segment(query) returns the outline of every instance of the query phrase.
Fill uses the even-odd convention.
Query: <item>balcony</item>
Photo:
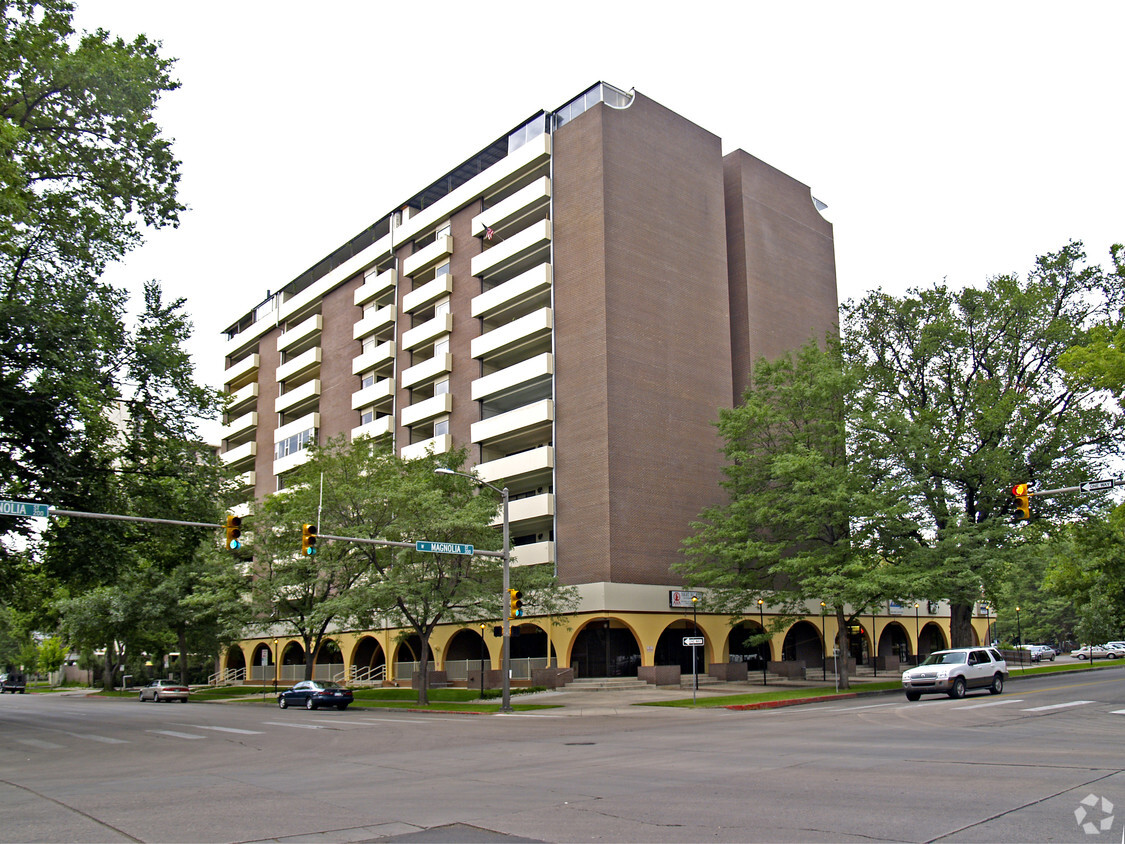
[[[471,275],[484,278],[503,270],[515,269],[540,251],[544,251],[551,241],[551,226],[549,220],[542,220],[531,225],[494,246],[471,258]]]
[[[276,475],[282,475],[292,470],[308,461],[311,455],[310,449],[304,448],[279,459],[274,460],[273,465],[273,473]]]
[[[554,519],[555,497],[553,493],[543,493],[510,501],[509,508],[509,520],[514,525],[518,523],[521,530],[527,530],[534,525],[548,530]],[[493,521],[494,526],[502,526],[502,514]]]
[[[448,353],[442,353],[403,370],[400,379],[400,385],[404,390],[426,382],[433,380],[442,374],[450,372],[452,368],[452,355]]]
[[[553,400],[545,399],[515,410],[509,411],[471,424],[470,441],[474,443],[495,443],[507,441],[518,443],[525,441],[530,445],[541,440],[544,433],[549,431],[553,424]]]
[[[241,411],[246,410],[248,405],[256,401],[259,395],[259,384],[255,381],[245,385],[236,391],[228,394],[227,401],[226,411],[229,416],[237,415]]]
[[[353,339],[360,340],[395,322],[395,307],[393,303],[377,309],[373,312],[366,315],[353,326]]]
[[[551,192],[550,179],[545,176],[540,178],[473,218],[471,232],[474,237],[480,236],[489,227],[496,229],[520,217],[546,208],[550,204]]]
[[[256,379],[260,363],[260,358],[258,354],[254,353],[232,364],[226,369],[224,377],[227,390],[233,392],[242,387],[250,381]]]
[[[220,438],[226,440],[235,439],[242,435],[256,428],[258,424],[258,415],[256,411],[252,411],[234,419],[220,429]]]
[[[256,471],[250,470],[239,475],[235,480],[235,487],[237,491],[252,490],[256,483]]]
[[[277,428],[274,432],[274,443],[282,442],[287,439],[297,434],[310,430],[315,431],[320,428],[320,414],[317,412],[311,412],[283,426]]]
[[[408,427],[438,416],[450,414],[452,407],[452,394],[444,393],[402,408],[400,415],[402,426]]]
[[[543,353],[475,380],[471,383],[471,398],[475,401],[483,400],[499,394],[513,395],[511,404],[519,403],[518,393],[538,390],[546,383],[546,390],[550,390],[550,381],[553,374],[553,354]]]
[[[449,235],[443,235],[430,244],[403,260],[402,267],[403,275],[409,277],[432,267],[450,255],[453,250],[453,237]]]
[[[554,448],[549,446],[542,446],[502,458],[478,464],[475,468],[481,479],[494,485],[509,484],[513,481],[525,477],[538,474],[550,475],[554,468]]]
[[[321,380],[313,379],[275,398],[274,412],[281,413],[288,411],[292,412],[297,408],[305,404],[318,400],[321,393]]]
[[[402,333],[401,343],[402,349],[408,351],[429,344],[436,338],[444,334],[448,334],[452,331],[453,315],[447,312],[434,317],[413,328],[407,330]]]
[[[390,435],[393,429],[393,417],[388,415],[374,420],[351,430],[351,440],[354,441],[364,437],[374,439]]]
[[[373,384],[352,394],[351,399],[351,408],[354,410],[377,405],[390,399],[394,396],[394,381],[390,378],[385,378],[377,381]]]
[[[352,374],[357,375],[365,372],[382,368],[393,363],[395,350],[393,341],[384,341],[353,360],[352,365]]]
[[[543,541],[512,547],[511,552],[511,566],[520,566],[544,564],[553,564],[555,560],[555,543],[551,541]]]
[[[281,334],[277,342],[277,348],[279,352],[292,351],[296,352],[311,344],[313,339],[322,331],[323,321],[321,314],[315,314]]]
[[[452,293],[453,283],[453,277],[451,273],[445,273],[413,290],[403,296],[403,310],[408,313],[412,313],[430,304],[439,298]]]
[[[320,346],[316,346],[278,366],[276,370],[276,382],[295,382],[307,379],[311,374],[318,373],[322,360],[322,351]]]
[[[367,275],[363,284],[355,290],[353,302],[358,306],[365,305],[386,291],[394,288],[397,283],[397,270],[393,268],[376,275]]]
[[[539,310],[506,324],[493,329],[471,340],[470,353],[473,358],[489,361],[496,358],[498,363],[517,357],[517,353],[526,348],[545,341],[548,347],[552,328],[552,312],[550,308],[541,308]]]
[[[241,356],[250,348],[255,346],[260,338],[277,325],[277,311],[269,310],[262,318],[257,320],[247,328],[227,340],[224,350],[225,358],[237,358]]]
[[[222,462],[227,466],[236,469],[240,468],[245,464],[252,462],[256,456],[257,450],[257,445],[256,441],[251,440],[222,453],[221,458]]]
[[[494,320],[499,315],[515,311],[525,302],[537,302],[545,298],[549,301],[548,293],[553,282],[553,270],[549,263],[544,262],[503,283],[496,286],[473,298],[471,302],[471,316]]]
[[[437,454],[443,454],[450,451],[452,442],[451,435],[445,434],[402,447],[399,455],[405,460],[417,459],[424,456],[428,451]]]

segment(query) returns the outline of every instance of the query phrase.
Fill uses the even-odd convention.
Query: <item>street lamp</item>
[[[822,663],[822,680],[826,681],[827,643],[825,629],[825,619],[826,605],[824,601],[820,602],[822,617],[822,642],[823,646]]]
[[[483,701],[485,664],[485,653],[486,649],[485,640],[485,631],[486,625],[483,623],[480,624],[481,638],[481,649],[480,672],[480,696]]]
[[[876,634],[876,614],[873,608],[872,615],[872,628],[871,632],[872,656],[873,676],[877,678],[877,642],[878,640]]]
[[[511,712],[510,695],[510,646],[511,634],[509,613],[503,610],[509,598],[510,576],[510,547],[509,492],[506,486],[501,489],[475,476],[443,467],[435,468],[435,473],[460,476],[470,479],[479,485],[488,487],[501,495],[503,527],[501,614],[502,622],[502,696],[500,712]]]
[[[275,665],[274,692],[276,693],[279,679],[280,665],[280,655],[278,652],[278,645],[279,643],[277,637],[273,641],[273,653]]]
[[[692,648],[693,672],[693,703],[694,701],[694,692],[698,690],[698,675],[697,648],[694,644]],[[697,620],[697,615],[698,595],[692,595],[693,619],[694,634],[698,638],[699,630]]]
[[[760,615],[760,623],[763,637],[765,634],[763,600],[758,598],[759,613]],[[767,678],[767,659],[762,659],[763,686],[768,685]],[[761,658],[761,648],[759,648],[759,655]],[[768,643],[765,643],[768,647]]]

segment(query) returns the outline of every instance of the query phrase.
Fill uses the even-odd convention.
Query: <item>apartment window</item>
[[[374,408],[369,408],[362,411],[360,419],[361,426],[370,424],[375,418],[375,413]]]
[[[449,378],[445,378],[434,382],[434,395],[440,395],[447,394],[450,389]]]
[[[435,268],[435,278],[443,276],[450,273],[451,269],[451,266],[449,262],[447,262]]]
[[[361,389],[365,389],[374,385],[376,380],[375,373],[367,373],[362,377],[361,382]]]
[[[434,437],[445,435],[449,433],[449,421],[448,417],[442,417],[434,421],[433,434]]]

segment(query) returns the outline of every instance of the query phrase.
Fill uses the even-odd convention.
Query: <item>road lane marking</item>
[[[167,730],[147,730],[146,732],[178,738],[193,740],[202,740],[206,737],[197,735]]]
[[[217,731],[245,735],[260,735],[265,734],[261,731],[257,731],[217,726],[193,725],[184,725],[195,729],[199,729]]]
[[[33,739],[16,739],[17,742],[26,745],[39,749],[47,750],[56,749],[63,749],[64,746],[41,740]]]
[[[958,711],[1009,704],[1024,702],[1023,699],[1009,699],[1005,700],[995,701],[975,704],[959,707],[955,707]]]
[[[324,727],[318,725],[284,722],[264,722],[265,724],[277,726],[319,730],[320,729],[324,729]]]
[[[821,711],[852,711],[899,705],[898,701],[891,702],[858,706],[833,707],[820,710]]]
[[[1057,704],[1025,709],[1021,710],[1027,712],[1036,712],[1052,710],[1083,705],[1090,704],[1095,701],[1084,700],[1080,700]]]
[[[99,742],[109,744],[120,744],[129,743],[129,740],[121,740],[102,736],[94,734],[67,733],[75,737]]]
[[[1125,715],[1125,709],[1121,710],[1117,710],[1111,711],[1110,715],[1111,714],[1118,714]]]

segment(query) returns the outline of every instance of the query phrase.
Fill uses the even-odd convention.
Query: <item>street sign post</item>
[[[683,647],[692,647],[704,645],[704,637],[683,637]]]
[[[50,505],[41,503],[5,500],[0,500],[0,515],[21,517],[48,518],[49,515]]]
[[[474,555],[474,546],[470,544],[451,543],[427,541],[416,541],[415,546],[415,550],[419,552],[466,555]]]

